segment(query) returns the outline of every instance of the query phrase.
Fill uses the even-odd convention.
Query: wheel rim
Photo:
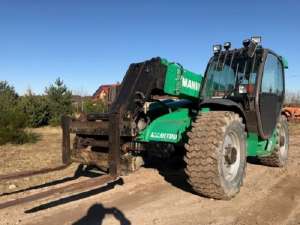
[[[230,181],[232,181],[237,175],[240,165],[241,161],[240,152],[240,141],[236,133],[232,132],[230,132],[225,136],[223,146],[222,168],[225,180]]]
[[[280,128],[279,135],[279,149],[280,155],[284,158],[288,157],[287,156],[287,146],[288,146],[286,134],[285,128],[283,126]]]

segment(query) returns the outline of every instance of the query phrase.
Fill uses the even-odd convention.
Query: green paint
[[[150,104],[149,108],[149,112],[147,112],[151,114],[154,110],[155,112],[160,111],[167,107],[171,109],[173,111],[175,111],[180,108],[186,108],[186,102],[170,99],[166,99],[168,100],[163,100],[159,102],[154,102]]]
[[[137,141],[144,142],[160,142],[177,143],[182,142],[185,136],[186,131],[190,128],[193,116],[190,115],[189,109],[185,108],[176,108],[176,111],[168,113],[153,120],[153,122],[147,126],[147,128],[140,132],[139,136],[137,137]],[[267,140],[263,140],[255,133],[249,132],[247,135],[247,156],[267,156],[271,154],[274,149],[276,141],[276,135],[274,131],[273,135]],[[208,112],[211,110],[208,108],[201,108],[200,112]],[[153,107],[159,107],[155,102]],[[174,104],[174,110],[176,101]],[[178,104],[177,107],[181,107]]]
[[[141,131],[137,139],[138,141],[145,142],[152,142],[150,141],[160,142],[179,143],[182,139],[184,134],[191,124],[191,118],[189,114],[189,109],[185,108],[181,108],[174,112],[163,115],[154,120],[145,130]]]
[[[204,113],[210,112],[210,108],[208,108],[204,107],[203,109],[202,107],[200,111]]]
[[[153,120],[144,130],[140,132],[137,138],[137,141],[144,142],[158,142],[177,143],[185,141],[186,137],[185,132],[190,128],[192,119],[194,116],[189,111],[188,106],[184,105],[185,103],[169,99],[162,102],[151,103],[147,115]],[[202,79],[202,76],[184,69],[179,64],[170,63],[166,60],[162,60],[161,63],[167,66],[166,78],[165,82],[164,91],[167,94],[179,97],[183,99],[189,99],[198,102]],[[248,132],[247,137],[247,156],[266,156],[271,154],[274,149],[276,138],[275,132],[268,140],[263,140],[255,133]],[[156,118],[157,112],[163,110],[163,108],[169,109],[173,112],[168,113],[168,111],[163,115]],[[205,113],[210,111],[210,108],[203,108],[199,111]],[[282,56],[282,60],[286,69],[288,66],[286,60]]]
[[[288,69],[288,63],[287,59],[282,56],[279,58],[281,58],[284,68],[284,69]]]
[[[273,135],[267,140],[262,140],[256,133],[252,133],[250,131],[247,135],[247,155],[250,156],[267,156],[271,154],[274,149],[276,142],[276,135],[274,131]]]
[[[170,63],[166,60],[164,58],[161,62],[161,63],[167,66],[166,78],[164,88],[164,92],[171,95],[178,96],[185,98],[191,98],[197,100],[198,100],[199,96],[202,79],[202,75],[194,73],[181,67],[180,65],[174,63]]]

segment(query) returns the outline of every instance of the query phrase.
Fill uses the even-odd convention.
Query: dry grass
[[[26,170],[38,169],[46,166],[50,166],[54,164],[58,164],[61,162],[59,154],[61,150],[61,132],[59,128],[48,127],[35,129],[32,131],[40,135],[38,143],[32,144],[17,145],[7,144],[0,147],[0,174],[5,174],[9,172],[16,172]]]
[[[300,122],[296,121],[298,122],[292,121],[294,122],[289,122],[289,127],[290,139],[293,138],[294,138],[298,139],[300,135]]]
[[[53,167],[62,164],[61,157],[61,151],[62,133],[60,127],[45,127],[41,128],[32,129],[31,131],[39,135],[39,139],[37,143],[33,144],[29,144],[19,145],[8,144],[0,146],[0,174],[7,174],[15,172],[25,171],[32,170],[36,170],[47,167]],[[0,184],[0,193],[13,191],[35,185],[41,184],[60,177],[72,175],[77,166],[75,163],[74,165],[69,168],[62,171],[53,172],[48,174],[17,180],[9,181]],[[12,184],[17,187],[12,189],[8,187]]]

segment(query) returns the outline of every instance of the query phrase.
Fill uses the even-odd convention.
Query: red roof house
[[[92,100],[96,101],[99,100],[103,100],[107,99],[107,98],[109,94],[110,88],[115,87],[120,85],[118,84],[109,84],[105,85],[101,85],[96,91],[93,95],[92,98]]]

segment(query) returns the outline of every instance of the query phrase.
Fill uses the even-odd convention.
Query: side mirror
[[[284,57],[280,56],[280,58],[283,64],[284,69],[288,69],[288,62]]]

